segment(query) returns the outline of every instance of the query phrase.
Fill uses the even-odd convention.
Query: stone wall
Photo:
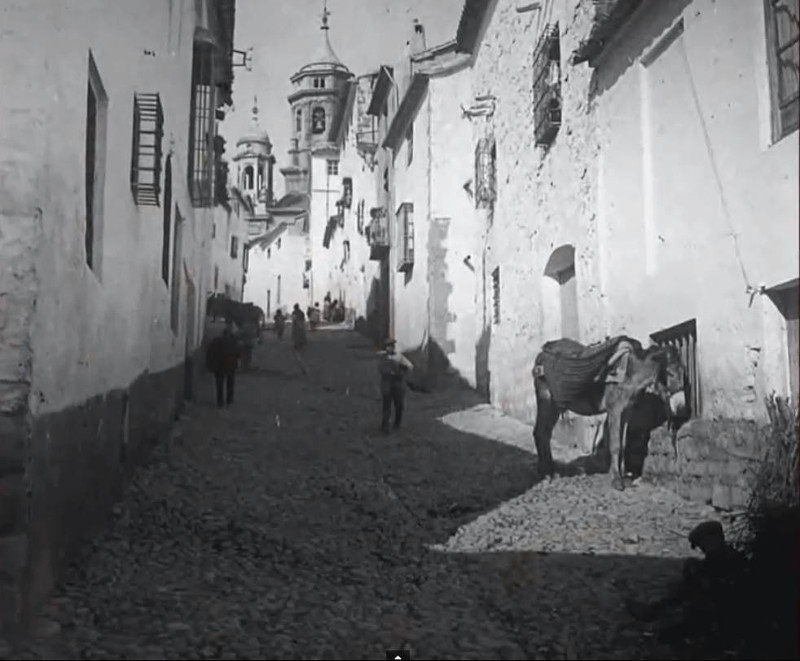
[[[741,509],[746,505],[751,490],[754,471],[762,454],[766,426],[740,420],[699,420],[690,421],[679,433],[677,458],[672,446],[671,437],[664,428],[658,429],[651,437],[648,456],[645,462],[644,474],[659,483],[667,485],[687,499],[707,503],[724,510]]]
[[[545,270],[552,253],[562,245],[574,245],[581,342],[601,339],[604,333],[602,303],[597,262],[596,195],[597,142],[589,97],[591,71],[567,65],[569,55],[588,25],[589,16],[573,10],[578,3],[568,0],[542,2],[541,11],[517,12],[517,2],[499,0],[473,65],[473,91],[475,96],[492,95],[497,99],[494,115],[485,122],[474,122],[474,141],[487,135],[495,138],[497,154],[496,201],[490,226],[486,227],[486,245],[482,279],[487,311],[492,316],[493,301],[492,272],[499,266],[500,294],[500,320],[487,329],[491,401],[505,412],[530,423],[535,415],[535,398],[530,372],[536,352],[545,341],[562,335],[562,323],[558,295]],[[552,144],[547,149],[536,145],[532,115],[533,50],[546,28],[558,22],[561,36],[562,124]],[[592,442],[583,421],[568,418],[556,428],[556,437],[573,438],[577,428],[583,445]]]

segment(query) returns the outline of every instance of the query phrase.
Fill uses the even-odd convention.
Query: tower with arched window
[[[232,171],[231,175],[233,179],[230,183],[240,191],[242,195],[250,199],[255,207],[272,204],[273,182],[273,170],[275,158],[272,154],[272,144],[266,131],[260,127],[258,116],[258,106],[256,98],[252,111],[252,122],[250,130],[237,141],[237,151],[233,158],[235,166]]]
[[[322,16],[322,38],[309,63],[299,69],[291,78],[293,90],[288,99],[291,110],[291,132],[290,165],[281,169],[286,185],[286,192],[310,193],[310,170],[311,152],[317,149],[334,146],[335,138],[332,134],[332,128],[345,100],[344,88],[353,75],[333,51],[329,38],[328,11],[326,6]]]

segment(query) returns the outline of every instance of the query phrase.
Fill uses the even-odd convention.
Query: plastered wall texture
[[[499,0],[473,65],[473,91],[475,96],[492,95],[497,98],[494,115],[483,122],[474,122],[474,142],[485,136],[494,136],[497,155],[496,176],[497,196],[491,224],[486,230],[486,247],[483,279],[487,309],[491,316],[493,298],[491,272],[500,266],[500,323],[491,323],[488,357],[491,401],[505,412],[530,422],[534,419],[535,402],[530,372],[535,354],[544,341],[561,336],[559,309],[552,306],[544,271],[552,251],[565,244],[574,245],[581,341],[593,341],[602,331],[603,316],[602,295],[597,285],[596,198],[597,137],[587,93],[591,74],[588,69],[567,67],[565,60],[589,23],[589,16],[575,11],[574,2],[543,2],[541,12],[518,13],[514,2]],[[533,126],[532,71],[534,47],[547,24],[559,23],[561,38],[563,123],[553,144],[546,150],[536,146]],[[569,418],[556,429],[556,437],[566,443],[575,442],[575,428],[583,423]],[[590,441],[590,434],[580,434],[582,444]]]
[[[185,306],[188,279],[200,293],[205,290],[210,250],[211,213],[195,213],[187,197],[185,160],[195,7],[166,3],[157,10],[136,3],[111,6],[97,0],[65,4],[37,1],[4,3],[0,57],[19,64],[3,70],[0,109],[0,337],[0,505],[3,527],[0,531],[0,626],[8,625],[45,596],[78,540],[101,520],[140,452],[166,428],[183,397],[183,359],[195,349],[205,298],[197,295],[192,315]],[[161,278],[162,209],[135,207],[130,190],[131,108],[134,91],[159,92],[165,112],[165,152],[172,153],[173,202],[184,216],[178,334],[170,327],[170,292]],[[100,241],[99,268],[93,273],[85,263],[84,234],[85,204],[83,171],[89,48],[108,96],[104,206],[95,224]],[[188,347],[186,333],[189,320],[193,326]]]
[[[484,294],[491,309],[491,271],[500,265],[501,323],[492,325],[489,358],[491,402],[505,411],[530,422],[536,414],[529,366],[544,341],[561,335],[557,295],[543,270],[555,247],[574,245],[580,341],[589,343],[617,333],[629,333],[647,343],[650,333],[696,318],[702,407],[699,418],[685,426],[681,436],[682,460],[671,460],[658,432],[652,442],[650,466],[692,498],[741,503],[750,458],[758,453],[760,428],[766,418],[762,398],[769,392],[787,393],[788,377],[785,322],[767,296],[747,296],[745,284],[775,286],[798,277],[798,157],[795,135],[773,144],[770,138],[763,8],[759,4],[665,1],[636,19],[593,68],[566,63],[577,42],[589,32],[591,2],[542,2],[542,12],[516,13],[514,3],[500,0],[473,65],[474,93],[497,96],[496,112],[482,125],[475,123],[474,139],[491,134],[497,139],[497,200],[486,240]],[[534,145],[531,88],[532,50],[545,24],[558,20],[561,31],[563,123],[552,146],[545,153]],[[556,430],[556,442],[587,446],[593,436],[585,421],[568,417]],[[670,43],[661,41],[681,17],[684,31]],[[655,45],[665,46],[656,59],[647,56]],[[722,43],[711,36],[725,34]]]
[[[430,198],[428,192],[430,157],[429,149],[430,113],[429,105],[424,100],[413,122],[414,143],[412,161],[408,162],[408,141],[404,140],[395,152],[394,160],[393,207],[387,210],[390,217],[390,225],[394,230],[391,240],[393,244],[389,267],[395,271],[393,292],[394,304],[394,335],[400,351],[415,350],[425,346],[429,338],[428,315],[429,310],[428,261],[428,241],[430,229]],[[414,251],[412,268],[404,273],[398,270],[398,261],[402,253],[403,227],[397,216],[398,209],[405,203],[413,203],[413,229]]]
[[[461,107],[471,104],[472,89],[471,72],[467,66],[445,74],[431,77],[426,102],[429,107],[431,129],[427,137],[430,154],[430,172],[425,185],[431,200],[429,234],[426,244],[430,286],[430,338],[435,344],[431,358],[436,363],[440,357],[446,358],[446,365],[472,387],[476,385],[476,347],[480,330],[480,317],[477,313],[480,281],[474,266],[480,262],[481,246],[473,201],[463,186],[473,177],[474,159],[471,122],[463,116]]]
[[[344,227],[338,228],[331,241],[331,255],[330,288],[332,295],[344,300],[346,306],[354,320],[361,318],[367,321],[375,306],[374,293],[379,277],[379,262],[370,258],[370,250],[365,230],[370,221],[370,209],[377,206],[375,184],[377,170],[371,157],[358,151],[356,139],[357,113],[352,111],[345,139],[339,155],[339,178],[348,177],[352,179],[353,191],[351,208],[344,210]],[[361,233],[358,227],[358,206],[363,201],[363,216]],[[345,261],[345,241],[349,242],[349,259]]]
[[[308,304],[308,290],[303,287],[303,274],[305,266],[306,237],[302,231],[302,220],[288,227],[276,238],[269,243],[256,243],[251,247],[244,291],[244,301],[254,303],[262,308],[270,321],[280,306],[285,314],[289,314],[295,303],[299,303],[304,312]],[[280,276],[280,296],[278,292],[278,276]]]
[[[229,210],[220,205],[215,207],[213,213],[213,220],[215,228],[211,242],[212,246],[213,263],[211,267],[211,279],[209,291],[224,293],[227,285],[231,296],[234,300],[238,300],[242,297],[243,267],[243,252],[245,243],[249,239],[247,231],[247,223],[240,208],[238,214],[234,205]],[[231,237],[236,237],[238,242],[237,254],[236,258],[231,257]],[[218,268],[218,281],[214,289],[214,267]]]

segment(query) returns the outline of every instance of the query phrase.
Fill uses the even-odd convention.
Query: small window
[[[242,186],[243,190],[252,190],[254,182],[254,171],[252,165],[249,165],[244,168],[243,175]]]
[[[106,155],[106,135],[108,98],[93,56],[90,51],[88,69],[85,156],[85,238],[86,264],[93,270],[99,273],[100,267],[100,248],[102,244],[102,226]]]
[[[242,252],[243,254],[243,261],[242,263],[243,267],[243,271],[246,272],[248,271],[249,263],[249,248],[245,245]]]
[[[348,239],[343,242],[343,265],[350,261],[350,243]]]
[[[410,166],[413,160],[414,150],[414,126],[413,121],[409,124],[406,134],[407,160],[407,166]]]
[[[276,244],[276,249],[278,249],[278,251],[281,247],[281,242],[282,242],[281,238],[278,238]]]
[[[365,201],[362,199],[358,202],[356,214],[357,224],[357,230],[359,234],[364,234],[365,210]]]
[[[476,146],[475,155],[475,180],[476,184],[475,199],[476,208],[491,208],[496,196],[496,149],[495,140],[488,138],[480,139]]]
[[[281,275],[278,275],[277,278],[276,304],[279,308],[281,304]]]
[[[766,6],[767,41],[773,114],[773,136],[776,141],[797,130],[800,123],[800,0],[765,0]]]
[[[234,259],[238,258],[238,237],[231,237],[230,256],[233,260]]]
[[[218,288],[219,282],[219,267],[215,265],[214,270],[214,291],[216,292]]]
[[[314,78],[313,79],[313,87],[316,89],[324,89],[326,86],[326,82],[325,78],[320,77],[316,77]]]
[[[302,109],[298,108],[295,115],[295,129],[298,133],[302,131]]]
[[[492,272],[493,307],[493,321],[495,325],[500,324],[500,268],[498,265]]]
[[[271,248],[267,248],[267,258],[270,259],[271,257]]]
[[[546,27],[535,50],[533,60],[533,107],[535,139],[537,145],[549,146],[555,138],[561,124],[561,61],[559,25],[555,23]]]
[[[699,417],[701,402],[700,394],[699,371],[697,361],[697,335],[696,320],[693,319],[652,334],[650,337],[653,343],[660,346],[671,345],[679,350],[683,364],[685,368],[689,385],[689,394],[687,403],[691,406],[691,418]]]
[[[410,271],[414,263],[414,242],[413,203],[403,203],[398,210],[397,215],[397,225],[399,233],[398,260],[398,271]]]
[[[173,333],[177,335],[179,331],[179,318],[181,287],[181,269],[183,262],[182,252],[183,248],[183,218],[176,203],[174,213],[174,217],[172,261],[172,275],[170,309],[170,323]]]
[[[169,268],[170,244],[172,221],[172,175],[171,156],[167,156],[165,168],[164,195],[162,226],[162,240],[161,273],[162,279],[165,285],[169,286]]]
[[[216,237],[216,224],[214,223],[212,223],[212,232],[211,237],[212,239]]]
[[[312,133],[317,134],[325,133],[326,128],[326,116],[324,108],[320,107],[315,107],[312,112]]]
[[[327,159],[327,174],[330,176],[334,176],[338,175],[339,171],[339,160],[335,159]]]

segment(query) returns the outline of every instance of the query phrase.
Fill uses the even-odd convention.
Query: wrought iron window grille
[[[164,131],[164,116],[159,93],[134,93],[131,167],[130,176],[131,191],[136,204],[142,206],[160,206],[162,158],[162,146]]]

